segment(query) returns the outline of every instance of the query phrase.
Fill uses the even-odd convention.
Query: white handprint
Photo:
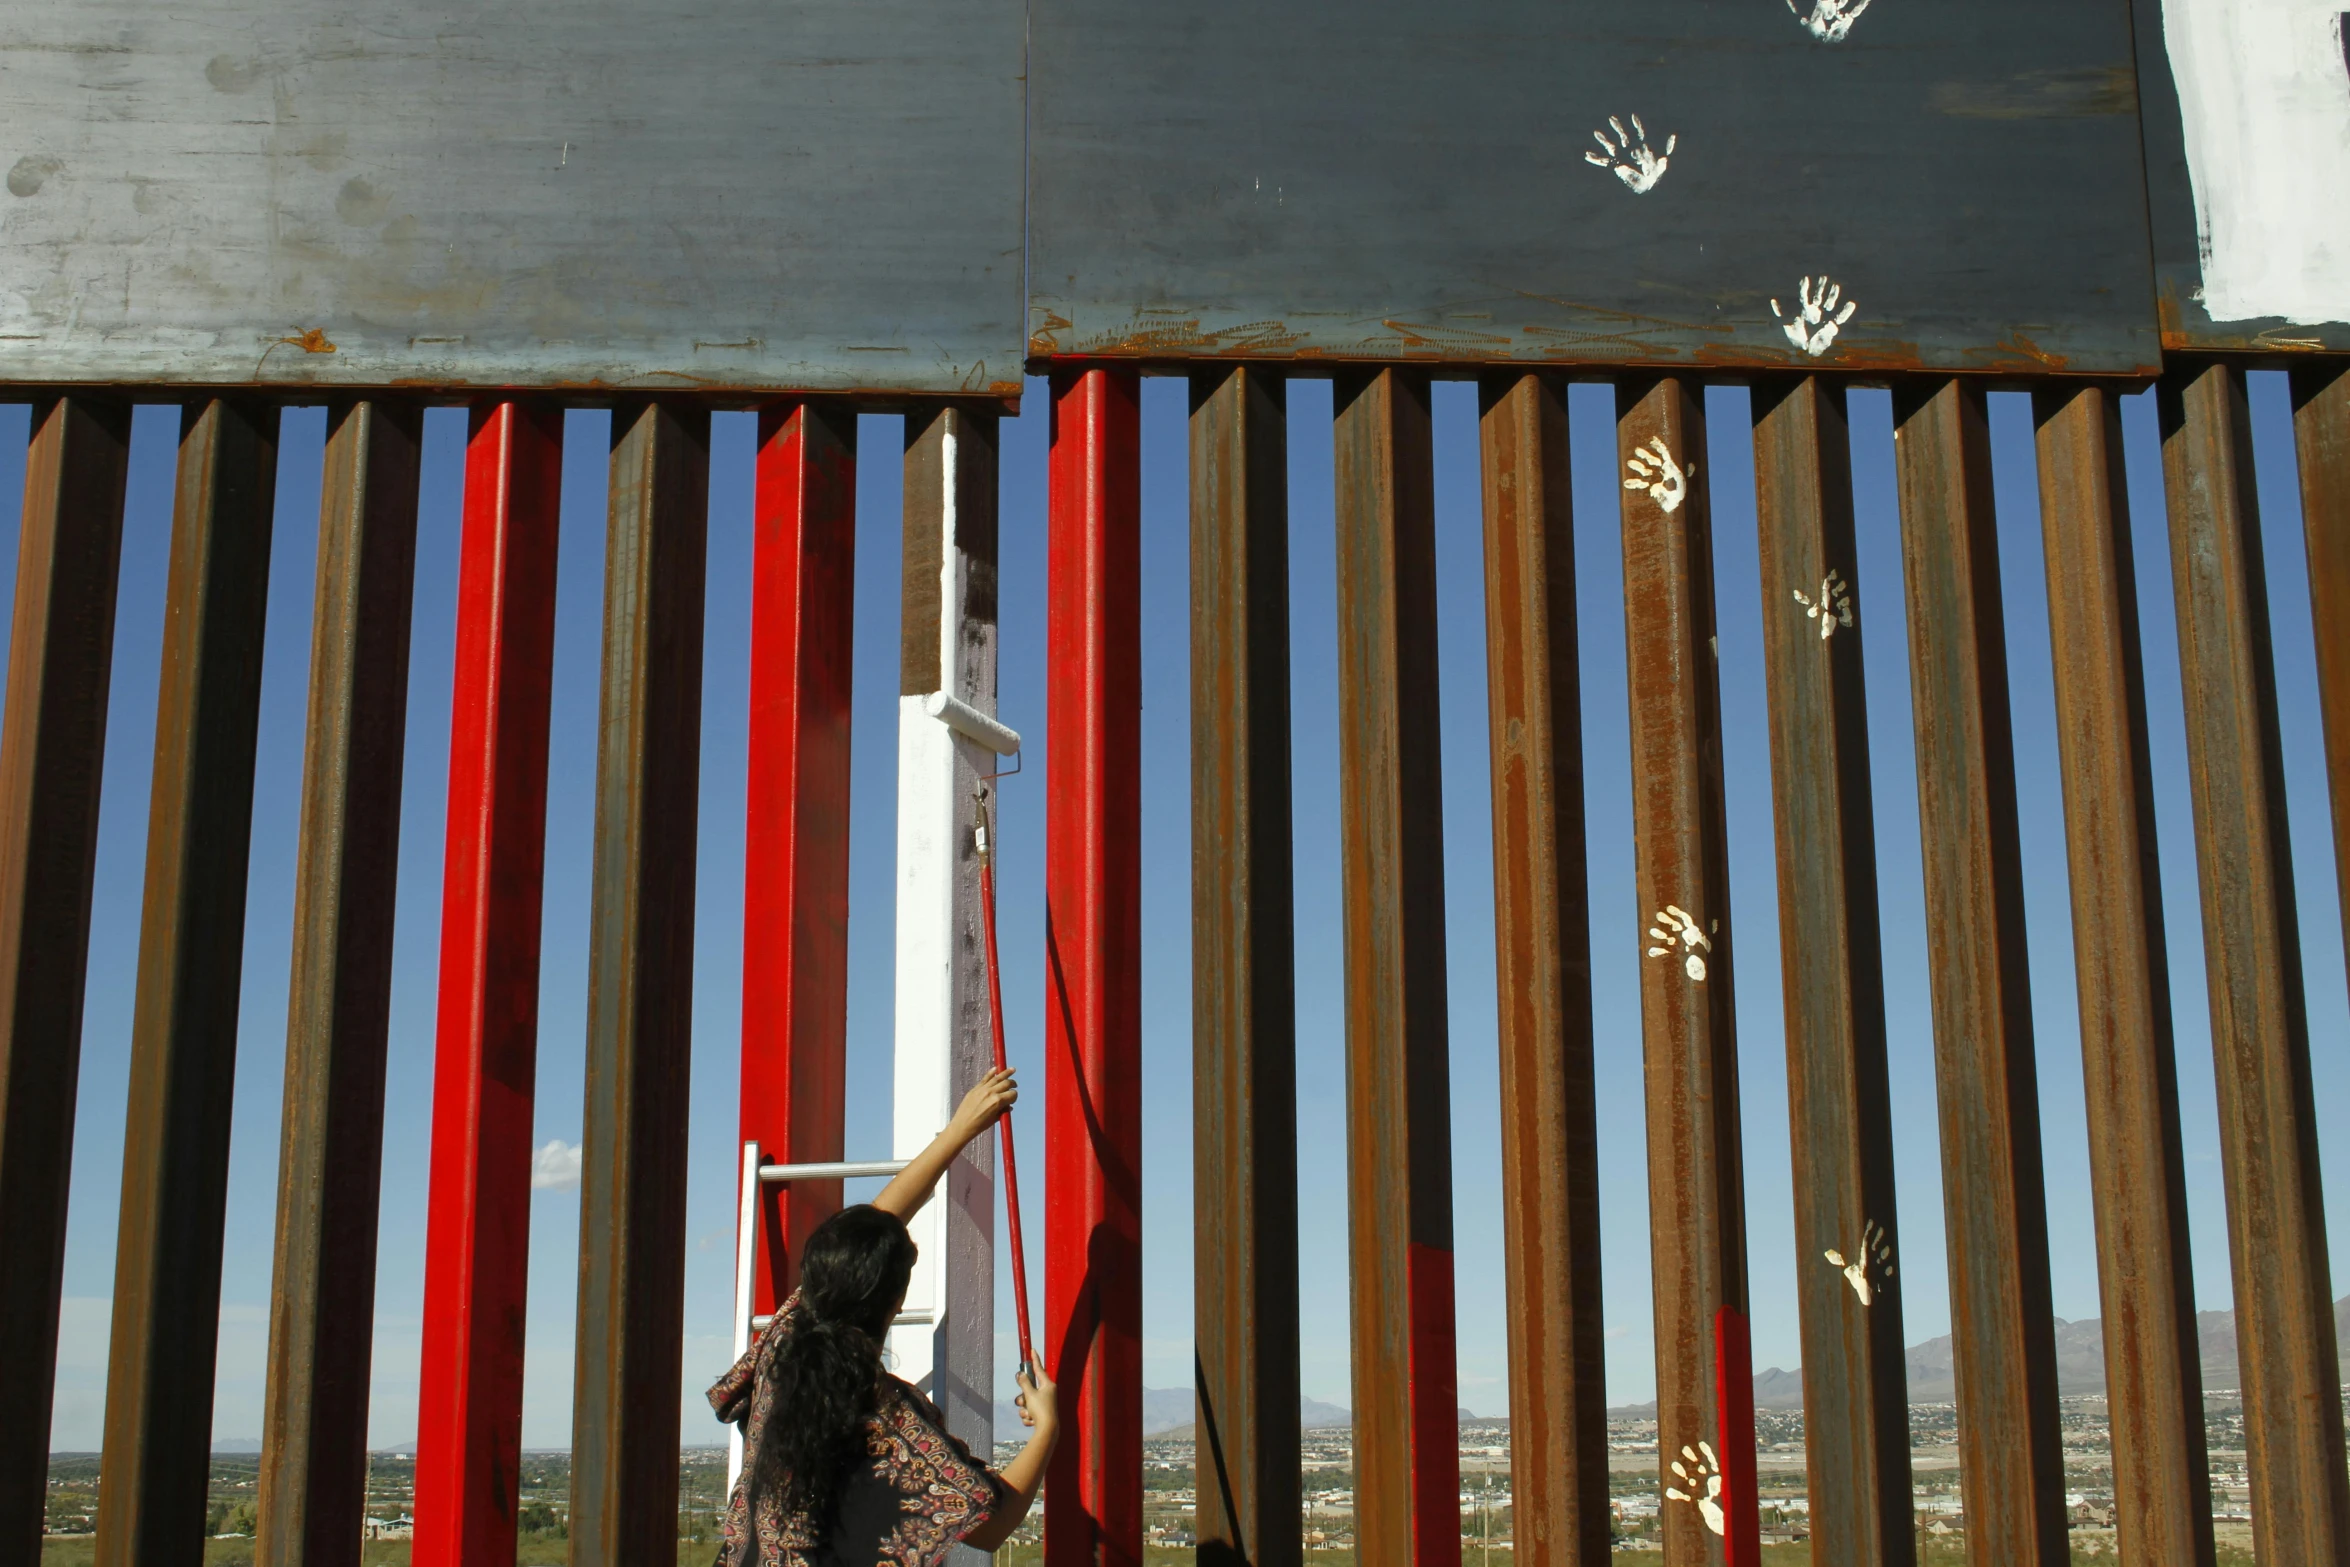
[[[1645,491],[1668,514],[1678,509],[1686,497],[1688,480],[1696,476],[1697,466],[1693,460],[1685,470],[1677,463],[1661,437],[1651,437],[1646,449],[1637,449],[1626,461],[1629,476],[1622,485],[1628,491]]]
[[[1665,1493],[1669,1499],[1694,1503],[1709,1529],[1718,1536],[1726,1536],[1726,1515],[1720,1499],[1723,1488],[1723,1477],[1718,1459],[1708,1443],[1701,1441],[1695,1450],[1687,1446],[1682,1447],[1682,1457],[1671,1462],[1672,1471],[1688,1489],[1668,1486]]]
[[[1677,944],[1688,951],[1683,968],[1691,980],[1702,983],[1707,978],[1707,967],[1698,949],[1710,951],[1712,944],[1694,917],[1677,906],[1669,904],[1654,917],[1655,923],[1647,930],[1651,940],[1661,944],[1646,949],[1650,958],[1669,954]],[[1718,920],[1712,927],[1718,931]]]
[[[1607,123],[1614,133],[1612,142],[1606,133],[1594,130],[1593,135],[1603,153],[1585,152],[1586,161],[1596,167],[1611,170],[1633,193],[1640,194],[1651,190],[1667,171],[1669,155],[1677,148],[1677,133],[1669,133],[1662,154],[1651,149],[1641,119],[1635,114],[1630,116],[1632,129],[1628,133],[1621,121],[1612,115]]]
[[[1796,0],[1787,0],[1789,10],[1816,39],[1831,43],[1843,41],[1853,25],[1869,6],[1871,0],[1814,0],[1808,15],[1797,9]]]
[[[1819,596],[1816,602],[1799,590],[1793,590],[1794,599],[1806,608],[1808,618],[1818,620],[1820,640],[1827,640],[1839,624],[1849,629],[1855,622],[1849,593],[1838,571],[1831,569],[1820,585]]]
[[[1878,1283],[1891,1281],[1895,1274],[1894,1256],[1889,1237],[1873,1220],[1865,1225],[1861,1244],[1849,1262],[1841,1251],[1831,1248],[1822,1253],[1826,1260],[1841,1271],[1863,1305],[1872,1305]],[[1873,1284],[1870,1274],[1872,1267],[1878,1270],[1881,1279]]]
[[[1842,295],[1842,285],[1833,283],[1824,273],[1818,280],[1818,292],[1814,294],[1812,277],[1804,277],[1799,288],[1799,310],[1793,318],[1784,317],[1778,298],[1769,301],[1774,315],[1782,319],[1784,333],[1793,345],[1814,357],[1822,355],[1833,342],[1843,324],[1851,319],[1857,308],[1857,301],[1845,301],[1839,313],[1837,307]]]

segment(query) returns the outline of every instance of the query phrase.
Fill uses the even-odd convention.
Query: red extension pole
[[[986,805],[982,804],[977,832],[984,939],[994,1065],[999,1072],[1007,1068],[997,931],[996,902],[992,866],[994,848]],[[1008,1225],[1021,1367],[1035,1366],[1023,1242],[1022,1217],[1011,1119],[1008,1112],[998,1120],[1005,1176]]]
[[[1065,1426],[1046,1486],[1046,1567],[1137,1567],[1142,1555],[1139,975],[1140,702],[1138,380],[1131,370],[1062,371],[1054,376],[1048,525],[1046,1159],[1048,1190],[1044,1325]]]

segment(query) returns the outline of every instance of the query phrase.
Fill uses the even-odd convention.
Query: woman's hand
[[[1016,1101],[1019,1093],[1011,1070],[988,1071],[968,1093],[946,1127],[874,1198],[874,1206],[907,1220],[926,1203],[948,1167],[964,1149],[986,1133]]]
[[[962,1543],[989,1552],[1002,1545],[1022,1523],[1035,1501],[1058,1436],[1056,1386],[1038,1365],[1024,1367],[1015,1377],[1020,1389],[1016,1401],[1023,1424],[1034,1430],[1022,1450],[999,1474],[1008,1495],[986,1520],[964,1537]],[[1001,1110],[989,1111],[990,1119]]]
[[[958,1108],[950,1124],[950,1130],[966,1145],[982,1136],[1016,1103],[1019,1094],[1014,1074],[1010,1069],[989,1070],[971,1089]]]
[[[1057,1432],[1057,1386],[1037,1364],[1026,1367],[1016,1375],[1016,1382],[1021,1390],[1015,1400],[1023,1425],[1037,1429],[1040,1434],[1049,1435]]]

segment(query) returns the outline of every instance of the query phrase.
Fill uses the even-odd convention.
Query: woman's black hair
[[[892,1316],[904,1298],[917,1246],[898,1216],[869,1205],[856,1205],[832,1215],[810,1234],[801,1258],[799,1300],[773,1359],[773,1397],[762,1452],[773,1455],[775,1484],[786,1515],[803,1514],[821,1540],[833,1526],[845,1474],[866,1456],[866,1427],[877,1411],[883,1373],[881,1347]]]

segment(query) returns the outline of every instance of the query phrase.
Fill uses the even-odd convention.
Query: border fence
[[[194,1560],[205,1499],[266,584],[280,406],[328,403],[272,1302],[261,1557],[351,1562],[360,1540],[422,407],[469,407],[443,894],[415,1560],[512,1560],[562,407],[612,408],[594,831],[571,1557],[666,1560],[675,1547],[708,426],[713,408],[757,408],[742,1135],[787,1165],[844,1160],[850,587],[858,408],[904,411],[898,1140],[984,1066],[971,781],[993,764],[917,714],[937,692],[993,713],[998,600],[995,428],[1022,365],[1050,374],[1045,1343],[1071,1407],[1049,1482],[1047,1559],[1141,1560],[1139,377],[1190,379],[1196,1289],[1202,1558],[1299,1561],[1296,1077],[1285,393],[1291,375],[1334,379],[1356,1551],[1362,1562],[1456,1563],[1460,1553],[1430,383],[1474,378],[1480,402],[1516,1552],[1595,1564],[1608,1552],[1591,966],[1566,384],[1613,383],[1626,609],[1665,1560],[1675,1566],[1758,1560],[1738,1073],[1704,386],[1751,386],[1815,1556],[1855,1564],[1914,1560],[1902,1307],[1846,390],[1889,385],[1893,401],[1968,1557],[1982,1567],[2067,1561],[2038,1090],[1985,396],[2033,397],[2119,1531],[2123,1557],[2213,1560],[2175,1057],[2140,646],[2176,636],[2184,698],[2245,1423],[2259,1558],[2350,1563],[2350,1498],[2246,371],[2289,369],[2337,850],[2350,853],[2350,326],[2217,322],[2175,291],[2196,152],[2177,114],[2161,6],[1997,1],[2000,15],[2046,13],[2045,58],[1974,25],[1758,3],[1755,34],[1797,59],[1594,43],[1625,52],[1626,91],[1684,68],[1725,86],[1676,139],[1605,138],[1574,198],[1639,214],[1610,222],[1605,256],[1681,266],[1684,241],[1779,253],[1826,235],[1894,275],[1957,245],[1974,295],[1907,304],[1891,285],[1723,281],[1714,259],[1565,296],[1494,278],[1487,254],[1571,242],[1417,205],[1473,144],[1516,157],[1507,126],[1533,88],[1481,80],[1385,2],[1263,127],[1219,117],[1312,56],[1327,18],[1256,56],[1186,54],[1184,20],[1058,0],[972,7],[956,42],[809,6],[820,37],[784,45],[714,23],[703,5],[667,21],[702,49],[904,52],[848,64],[838,96],[780,91],[804,159],[771,183],[725,137],[692,143],[700,174],[757,188],[714,263],[687,240],[590,233],[678,155],[680,125],[763,100],[757,72],[682,106],[675,76],[617,94],[654,150],[537,227],[512,219],[537,294],[454,292],[375,194],[286,109],[345,94],[415,167],[492,132],[487,192],[424,214],[418,233],[539,189],[625,117],[578,85],[649,45],[643,24],[574,20],[582,44],[542,71],[498,33],[476,51],[409,30],[374,54],[324,48],[372,8],[310,0],[245,55],[220,18],[1,5],[0,67],[34,74],[15,114],[65,113],[128,168],[153,163],[159,205],[223,192],[224,212],[183,229],[177,267],[115,167],[74,186],[67,154],[10,175],[0,395],[33,404],[0,770],[0,1567],[38,1562],[131,407],[181,406],[97,1540],[106,1563]],[[1786,233],[1723,194],[1710,212],[1666,207],[1706,138],[1814,101],[1805,71],[1850,70],[1881,129],[1937,171],[2079,121],[2087,144],[1972,228],[1899,235],[1896,215],[1841,217],[1809,183]],[[985,1437],[993,1188],[983,1145],[926,1222],[933,1320],[893,1334],[960,1431]],[[2119,397],[2157,390],[2175,616],[2143,627],[2122,478]],[[1243,196],[1236,136],[1282,164],[1312,223],[1341,205],[1396,243],[1394,278]],[[797,1181],[756,1201],[765,1313],[812,1225],[841,1201],[837,1182]],[[264,164],[320,172],[318,188],[205,183],[277,92]],[[1571,27],[1505,4],[1466,58],[1499,71],[1513,38],[1576,65]],[[811,325],[757,254],[769,232],[814,262],[843,318]],[[445,132],[393,102],[392,55],[457,74],[437,102],[471,107]],[[542,170],[544,133],[475,112],[502,82],[579,123]],[[266,311],[232,297],[237,225],[272,221]],[[1416,71],[1433,84],[1393,125],[1328,106]],[[895,215],[828,258],[791,207],[807,189],[842,223]],[[900,160],[840,161],[858,132],[844,101],[894,129]],[[134,111],[109,119],[75,70],[130,73]],[[2057,205],[2080,203],[2049,267],[2026,242]],[[53,36],[109,36],[121,57],[59,64]],[[1419,139],[1435,148],[1378,187],[1374,150]],[[200,350],[171,325],[174,304],[209,300]],[[597,243],[642,275],[615,283],[579,258]],[[306,201],[366,232],[329,248]],[[154,162],[173,125],[198,173]]]

